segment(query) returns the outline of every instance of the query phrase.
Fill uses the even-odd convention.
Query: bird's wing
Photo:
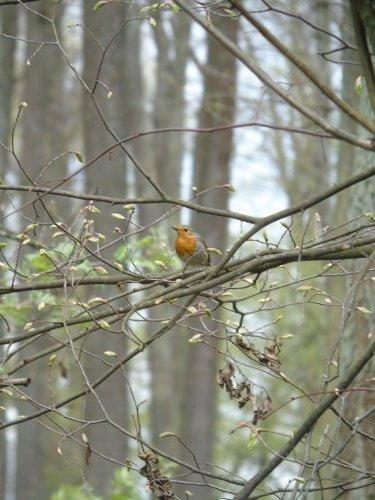
[[[197,241],[197,246],[198,251],[205,250],[209,249],[208,248],[208,246],[205,240],[200,234],[196,233]],[[207,262],[209,266],[211,264],[210,260],[210,253],[211,252],[207,251],[207,255],[208,257]]]

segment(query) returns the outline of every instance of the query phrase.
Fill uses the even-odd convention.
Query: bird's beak
[[[170,226],[173,230],[177,231],[178,230],[177,226]]]

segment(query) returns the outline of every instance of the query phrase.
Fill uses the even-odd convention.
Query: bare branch
[[[27,3],[38,1],[40,0],[4,0],[0,2],[0,7],[10,5],[21,5]]]
[[[362,66],[370,100],[375,111],[375,75],[367,40],[365,28],[361,18],[361,9],[362,1],[350,0],[350,4],[352,16],[353,26],[359,50],[359,55]]]
[[[316,74],[305,62],[289,49],[286,45],[261,23],[256,18],[256,17],[245,9],[239,0],[230,0],[230,2],[251,24],[257,28],[260,33],[274,46],[302,71],[309,80],[314,83],[319,90],[329,99],[334,103],[344,112],[353,119],[369,130],[370,132],[375,133],[375,124],[373,123],[365,116],[337,95],[331,88],[318,78]]]
[[[347,374],[340,379],[336,385],[335,392],[325,396],[301,425],[294,433],[294,435],[273,458],[248,481],[242,490],[235,495],[235,500],[246,500],[254,490],[294,449],[303,438],[313,427],[326,410],[331,407],[342,391],[346,389],[369,361],[370,361],[375,351],[375,339],[373,339],[361,357],[348,369]]]
[[[195,10],[184,0],[176,0],[176,4],[180,6],[183,10],[199,24],[230,52],[261,80],[265,85],[273,90],[279,96],[302,114],[321,127],[322,129],[338,138],[345,140],[350,143],[369,150],[375,150],[373,142],[369,140],[364,140],[352,134],[330,124],[311,109],[306,107],[292,97],[286,92],[262,69],[254,62],[252,58],[241,50],[218,29],[212,23],[195,12]]]
[[[10,379],[6,379],[0,378],[0,389],[2,388],[14,386],[23,386],[27,387],[31,382],[31,378],[26,378]]]

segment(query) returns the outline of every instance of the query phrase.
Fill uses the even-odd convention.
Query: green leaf
[[[52,264],[51,260],[44,249],[43,250],[42,248],[43,252],[30,254],[26,256],[26,260],[33,270],[40,272],[50,271],[50,270],[54,269],[54,265]]]
[[[361,93],[363,89],[363,77],[361,74],[355,81],[354,87],[356,92],[358,95],[361,94]]]
[[[94,303],[106,303],[106,300],[101,297],[94,297],[88,300],[88,304],[90,305]]]
[[[293,338],[293,335],[291,334],[283,334],[285,335],[281,335],[280,338],[286,340],[290,338]]]
[[[121,215],[123,214],[117,213],[111,213],[111,215],[112,217],[117,219],[122,220],[126,219],[125,216]]]
[[[211,253],[214,253],[218,255],[222,255],[222,252],[218,249],[213,247],[209,247],[208,249],[207,247],[207,251]]]
[[[99,274],[103,275],[107,275],[108,273],[108,271],[102,266],[95,266],[94,270]]]
[[[77,159],[80,163],[83,163],[84,162],[83,155],[79,152],[75,151],[77,152],[74,152],[75,155]]]
[[[113,255],[116,260],[119,261],[123,262],[126,261],[129,255],[129,251],[127,247],[125,245],[121,245],[114,253]]]
[[[98,1],[95,5],[94,4],[93,11],[95,11],[95,12],[99,10],[108,3],[108,0],[102,0]]]
[[[210,309],[206,308],[205,308],[203,312],[204,312],[204,313],[208,318],[212,318],[212,314]]]
[[[101,212],[100,209],[99,209],[93,205],[89,205],[88,210],[89,212],[94,213],[99,213]]]
[[[174,432],[170,432],[166,431],[168,432],[164,432],[160,434],[159,433],[159,438],[170,437],[176,437],[176,434]]]
[[[104,353],[103,354],[110,357],[116,357],[117,355],[117,353],[113,351],[104,351]]]
[[[57,237],[65,235],[66,234],[62,231],[58,231],[52,234],[52,238],[57,238]]]
[[[247,448],[250,450],[254,448],[257,444],[258,441],[257,438],[256,434],[253,433],[250,437],[249,442],[248,440]]]
[[[363,313],[366,314],[371,314],[371,311],[365,307],[364,307],[359,306],[355,308],[357,309]]]
[[[191,337],[188,341],[188,342],[193,344],[194,343],[198,343],[202,341],[201,338],[202,340],[203,335],[201,334],[195,334],[195,335]]]
[[[230,9],[225,8],[223,9],[231,18],[235,18],[239,15],[236,12]]]
[[[163,261],[159,260],[155,260],[154,263],[158,266],[166,270],[167,270],[167,267]]]

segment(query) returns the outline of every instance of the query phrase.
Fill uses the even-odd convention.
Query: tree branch
[[[31,382],[31,378],[26,378],[8,379],[4,379],[0,378],[0,389],[2,388],[14,386],[23,386],[27,387]]]
[[[255,489],[294,449],[303,438],[313,427],[326,410],[329,409],[334,402],[339,396],[341,391],[347,388],[374,354],[375,348],[375,339],[373,339],[368,347],[361,357],[349,368],[347,375],[341,378],[336,387],[336,391],[325,396],[294,434],[294,435],[268,463],[261,469],[245,484],[244,488],[237,493],[234,498],[236,500],[246,500]]]
[[[258,273],[287,263],[301,261],[362,258],[368,257],[372,253],[375,237],[358,239],[356,245],[352,244],[352,249],[348,243],[343,243],[310,249],[302,249],[267,254],[260,257],[252,256],[243,263],[233,262],[231,270],[224,268],[219,275],[215,277],[215,269],[221,266],[214,266],[210,269],[199,272],[194,272],[190,277],[174,283],[161,291],[157,291],[152,295],[148,294],[147,298],[131,305],[93,315],[84,315],[79,318],[73,318],[66,321],[65,326],[79,325],[88,321],[99,321],[103,319],[152,308],[162,303],[200,293],[224,284],[242,276],[252,273]],[[25,340],[60,328],[64,325],[61,321],[57,321],[53,324],[33,329],[26,334],[0,338],[0,345],[11,344]],[[356,246],[360,248],[352,250]],[[155,284],[161,283],[156,281]]]
[[[254,15],[247,11],[239,1],[240,0],[229,0],[232,5],[275,47],[291,61],[294,65],[300,69],[311,82],[315,84],[318,89],[329,99],[334,103],[344,112],[353,119],[369,130],[370,132],[375,133],[375,124],[373,123],[365,116],[337,95],[331,88],[318,78],[316,74],[309,65],[308,65],[293,52],[278,38],[261,23],[256,19]]]
[[[368,94],[374,110],[375,110],[375,76],[370,53],[368,46],[365,28],[362,21],[360,10],[362,1],[354,0],[350,0],[350,4],[352,16],[353,26],[359,51],[359,55],[368,91]]]
[[[35,2],[40,0],[5,0],[0,2],[0,7],[10,5],[21,5],[25,3]]]
[[[96,201],[102,203],[108,203],[113,205],[126,204],[132,204],[136,205],[141,204],[169,204],[188,208],[199,213],[204,213],[239,220],[250,223],[256,223],[260,218],[232,211],[216,208],[207,207],[191,202],[168,197],[162,198],[121,198],[106,196],[75,193],[70,191],[52,189],[39,186],[26,186],[0,185],[0,190],[7,191],[35,192],[45,194],[90,201]]]
[[[321,127],[322,129],[338,138],[365,149],[374,150],[375,146],[372,140],[364,140],[338,127],[332,125],[321,117],[311,109],[301,104],[286,92],[260,67],[256,63],[252,58],[237,47],[229,38],[213,25],[211,21],[197,14],[193,8],[184,0],[177,0],[174,2],[209,33],[236,58],[240,61],[252,72],[259,78],[262,83],[275,92],[280,97],[302,114]]]

